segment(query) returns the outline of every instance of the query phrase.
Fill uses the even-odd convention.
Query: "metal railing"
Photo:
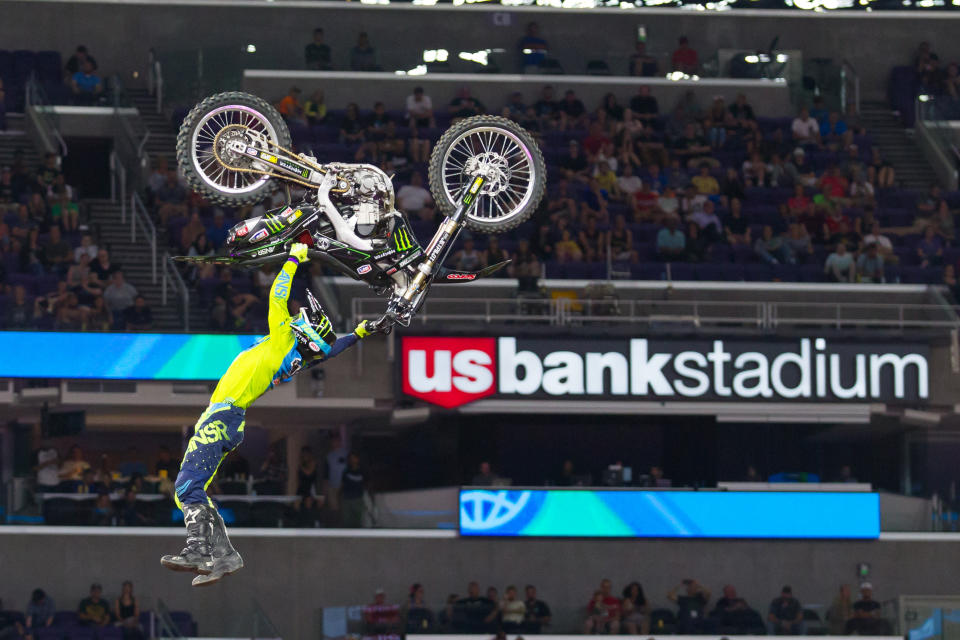
[[[879,329],[959,329],[960,325],[954,309],[948,305],[902,303],[834,303],[692,300],[621,299],[614,296],[590,298],[541,298],[521,296],[511,298],[447,298],[427,299],[413,321],[413,327],[435,322],[476,323],[518,323],[557,326],[573,326],[591,323],[617,324],[682,325],[693,327],[726,327],[768,331],[796,327]],[[352,303],[353,322],[379,315],[383,310],[383,300],[376,298],[353,298]]]
[[[133,192],[130,197],[131,225],[131,242],[137,242],[138,225],[149,244],[151,255],[151,277],[154,284],[157,282],[157,235],[155,226],[138,193]]]
[[[845,108],[848,103],[853,102],[855,105],[856,113],[860,113],[861,102],[860,93],[860,77],[855,68],[849,60],[845,58],[841,62],[841,75],[840,96],[841,108]],[[847,88],[849,83],[852,88]]]
[[[59,121],[51,103],[39,82],[34,71],[30,76],[25,86],[25,99],[28,115],[46,151],[52,153],[59,153],[61,157],[66,157],[68,153],[68,147],[59,130]]]
[[[185,282],[168,252],[164,252],[161,261],[162,274],[161,281],[161,302],[166,307],[168,300],[168,289],[172,295],[180,295],[183,318],[184,331],[189,333],[190,327],[190,302],[189,291]]]
[[[960,136],[960,128],[953,126],[952,116],[960,117],[960,114],[951,114],[941,100],[932,95],[922,94],[916,98],[916,119],[915,126],[918,144],[926,157],[934,168],[940,181],[946,188],[954,190],[960,187]]]
[[[126,223],[127,209],[127,170],[120,160],[115,150],[110,153],[109,162],[111,178],[111,201],[115,202],[119,202],[121,209],[121,223]]]
[[[162,64],[156,56],[155,51],[151,48],[148,54],[148,66],[147,71],[148,91],[155,99],[155,107],[157,113],[162,113],[164,92],[164,81],[163,77]]]

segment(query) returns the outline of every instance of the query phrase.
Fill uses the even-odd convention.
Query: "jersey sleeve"
[[[339,337],[331,347],[330,351],[326,355],[322,360],[328,360],[338,355],[345,350],[353,346],[358,340],[357,335],[352,332],[344,336]]]
[[[291,257],[284,264],[271,287],[269,296],[268,313],[268,324],[271,335],[279,331],[286,320],[290,317],[288,309],[288,302],[292,285],[292,280],[298,266],[298,261]]]

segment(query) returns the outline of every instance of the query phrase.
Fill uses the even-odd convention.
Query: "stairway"
[[[886,103],[882,102],[862,102],[861,107],[861,119],[874,144],[880,147],[882,156],[893,164],[898,185],[906,189],[927,190],[932,182],[937,180],[935,173],[916,143],[912,135],[908,133]]]
[[[137,241],[131,241],[130,210],[125,223],[121,222],[121,204],[107,199],[89,199],[85,201],[89,209],[91,223],[99,229],[99,244],[110,252],[111,260],[120,266],[127,281],[135,287],[140,294],[144,296],[153,313],[155,329],[161,331],[182,331],[183,327],[182,315],[176,291],[168,289],[168,304],[163,307],[161,293],[162,271],[159,267],[159,258],[163,253],[162,245],[158,243],[158,260],[157,283],[152,282],[149,245],[138,225]]]
[[[141,121],[150,134],[145,146],[145,150],[152,162],[159,157],[164,157],[167,161],[169,169],[176,167],[175,151],[177,130],[165,114],[156,112],[156,100],[144,89],[128,89],[127,93],[139,113]]]
[[[6,131],[0,131],[0,167],[13,165],[15,154],[20,150],[23,154],[23,161],[28,170],[35,170],[41,163],[41,157],[36,148],[33,141],[25,131],[25,118],[23,114],[7,113],[6,117],[7,127]]]

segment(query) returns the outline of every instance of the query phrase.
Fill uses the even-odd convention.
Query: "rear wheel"
[[[276,190],[278,182],[254,169],[254,160],[230,149],[240,143],[258,147],[262,146],[261,137],[276,145],[287,148],[291,146],[290,133],[280,114],[268,103],[259,97],[241,92],[225,92],[208,97],[193,108],[184,120],[177,137],[177,161],[189,186],[215,203],[230,206],[255,204]]]
[[[448,130],[438,142],[431,155],[429,170],[429,180],[431,191],[441,210],[446,214],[452,213],[477,174],[483,175],[486,179],[476,199],[476,203],[464,217],[464,225],[475,232],[500,233],[515,227],[530,217],[538,205],[544,193],[546,174],[545,164],[541,151],[530,133],[509,119],[493,116],[477,116],[462,120]]]

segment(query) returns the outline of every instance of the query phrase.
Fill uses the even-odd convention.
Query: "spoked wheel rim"
[[[487,179],[476,199],[476,205],[467,213],[467,217],[482,223],[496,223],[506,221],[526,208],[535,193],[534,160],[531,149],[518,135],[504,128],[495,126],[484,126],[469,129],[461,134],[448,146],[442,161],[443,183],[445,194],[451,203],[459,203],[464,189],[468,187],[478,172]]]
[[[254,108],[243,105],[226,105],[217,108],[204,115],[194,129],[191,142],[191,158],[200,178],[214,189],[233,194],[242,194],[254,191],[263,185],[271,177],[260,173],[228,169],[217,159],[217,152],[231,165],[234,159],[240,168],[249,164],[250,160],[244,156],[234,157],[226,146],[232,141],[242,139],[252,143],[251,132],[262,134],[275,144],[279,142],[275,128],[264,115]]]

